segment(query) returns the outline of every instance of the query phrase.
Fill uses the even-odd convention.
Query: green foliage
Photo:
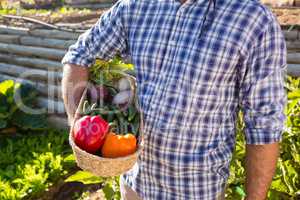
[[[97,177],[88,172],[84,171],[79,171],[74,174],[68,177],[65,181],[66,182],[80,182],[84,184],[94,184],[101,183],[105,180],[103,178],[99,177]]]
[[[102,190],[105,196],[106,200],[119,200],[121,199],[120,188],[119,181],[119,177],[113,177],[115,178],[111,178],[107,180],[106,180],[105,184]]]
[[[120,200],[121,198],[119,183],[119,177],[106,178],[98,177],[95,176],[88,172],[84,171],[79,171],[77,172],[66,179],[65,182],[80,182],[84,184],[101,184],[103,185],[102,190],[107,200]]]
[[[36,104],[37,91],[33,87],[29,85],[16,83],[12,80],[7,80],[0,83],[0,134],[2,131],[1,129],[8,128],[13,126],[17,126],[21,129],[29,129],[34,130],[46,128],[46,115],[44,114],[35,115],[26,113],[21,110],[20,107],[36,108],[35,104]]]
[[[122,62],[120,58],[116,58],[109,61],[105,61],[103,60],[97,59],[95,63],[90,69],[90,75],[89,79],[93,82],[97,84],[111,85],[112,83],[115,79],[119,79],[121,76],[120,72],[121,73],[127,71],[132,71],[133,69],[133,65]]]
[[[277,165],[276,174],[271,185],[270,190],[268,195],[268,199],[273,200],[291,200],[300,198],[300,122],[300,78],[294,78],[288,77],[286,86],[288,97],[288,103],[285,110],[287,116],[286,125],[281,144],[280,158]],[[244,165],[245,151],[245,143],[243,135],[243,130],[244,126],[240,115],[238,126],[236,147],[231,164],[230,169],[231,175],[228,182],[227,196],[226,199],[233,200],[237,200],[242,199],[243,195],[240,191],[244,191],[245,173]]]
[[[43,192],[63,175],[67,174],[68,170],[76,164],[70,155],[72,154],[67,141],[68,135],[55,131],[50,131],[46,133],[40,133],[36,132],[25,136],[7,137],[2,137],[0,141],[0,199],[3,200],[16,200],[24,198],[34,198]]]

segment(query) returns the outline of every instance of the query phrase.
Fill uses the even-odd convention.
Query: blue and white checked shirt
[[[202,200],[215,200],[222,194],[229,174],[228,168],[235,142],[235,124],[238,109],[242,108],[246,125],[245,136],[248,144],[266,144],[280,141],[284,118],[283,110],[286,100],[283,84],[284,72],[286,65],[286,51],[284,39],[277,21],[269,10],[255,0],[189,0],[183,4],[176,0],[121,0],[105,13],[95,25],[80,37],[75,45],[71,46],[62,62],[86,66],[91,66],[96,58],[109,59],[118,54],[130,57],[137,73],[138,95],[145,118],[144,136],[145,148],[134,168],[123,176],[123,180],[145,200],[193,199]]]

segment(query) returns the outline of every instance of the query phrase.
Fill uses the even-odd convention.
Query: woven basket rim
[[[121,157],[113,158],[108,158],[102,157],[98,155],[91,154],[77,146],[75,142],[74,143],[73,134],[71,133],[69,133],[69,139],[70,145],[74,148],[79,152],[84,155],[93,159],[96,159],[100,161],[108,161],[123,160],[127,160],[132,157],[137,157],[135,156],[139,155],[143,148],[141,143],[138,143],[138,147],[136,151],[133,153],[129,155]]]

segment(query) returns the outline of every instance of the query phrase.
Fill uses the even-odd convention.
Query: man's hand
[[[80,99],[84,89],[87,85],[88,77],[88,68],[83,66],[74,65],[70,64],[66,64],[64,67],[63,73],[62,86],[62,93],[65,106],[68,117],[68,120],[70,127],[73,123],[74,119],[74,115],[78,106]]]
[[[266,199],[266,196],[274,174],[275,173],[276,165],[279,153],[279,143],[272,143],[274,144],[260,145],[247,145],[246,156],[246,191],[247,195],[246,200],[262,200]]]

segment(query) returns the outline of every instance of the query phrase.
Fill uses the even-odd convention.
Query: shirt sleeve
[[[125,22],[126,13],[126,9],[124,1],[118,1],[113,7],[102,15],[95,25],[80,36],[75,44],[69,47],[69,49],[62,61],[63,64],[69,63],[88,67],[92,65],[95,61],[96,57],[106,60],[112,58],[117,54],[124,56],[127,50],[127,34]]]
[[[286,47],[283,35],[279,25],[274,18],[269,24],[262,28],[263,30],[261,34],[257,36],[257,40],[249,51],[248,56],[244,65],[245,71],[240,92],[241,106],[244,115],[246,143],[259,145],[273,143],[281,141],[282,133],[284,126],[285,119],[284,108],[287,100],[284,86],[286,73]]]

